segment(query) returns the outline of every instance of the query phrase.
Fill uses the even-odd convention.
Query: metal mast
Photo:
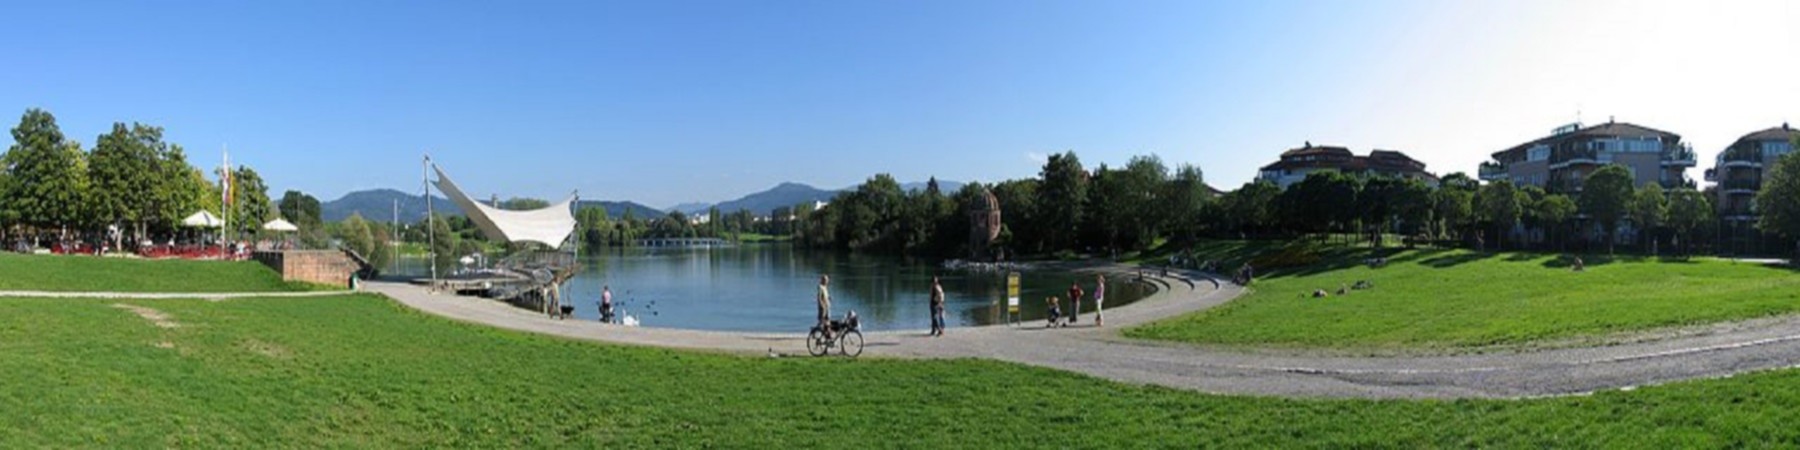
[[[435,216],[431,200],[430,190],[429,173],[431,162],[429,155],[425,153],[422,168],[425,202],[427,206],[428,263],[431,268],[430,271],[434,286],[438,279],[437,269],[435,265],[436,260],[434,228],[435,222]]]

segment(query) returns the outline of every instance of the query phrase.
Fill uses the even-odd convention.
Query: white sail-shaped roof
[[[578,199],[573,195],[563,201],[541,209],[519,211],[499,209],[470,199],[451,181],[442,169],[433,164],[438,179],[434,183],[441,192],[460,208],[471,221],[490,239],[499,239],[509,242],[538,242],[558,249],[574,231],[577,224],[570,205]]]

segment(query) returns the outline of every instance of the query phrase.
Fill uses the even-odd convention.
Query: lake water
[[[641,319],[641,326],[735,331],[802,332],[814,324],[816,288],[819,274],[830,274],[834,318],[854,309],[862,319],[866,330],[928,330],[930,277],[938,275],[946,293],[946,319],[952,327],[1001,323],[1006,285],[1005,274],[946,271],[934,263],[910,262],[898,258],[793,249],[784,243],[712,249],[615,249],[599,254],[583,254],[583,270],[565,286],[564,296],[582,320],[597,320],[600,289],[610,284],[618,308]],[[1023,317],[1043,323],[1045,297],[1064,297],[1071,282],[1079,281],[1088,295],[1083,300],[1084,311],[1092,311],[1093,276],[1046,270],[1022,271],[1021,296]],[[1107,307],[1118,307],[1145,297],[1153,291],[1148,286],[1109,277]]]

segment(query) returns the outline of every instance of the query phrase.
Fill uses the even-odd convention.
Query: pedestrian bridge
[[[638,245],[644,247],[672,247],[676,248],[695,247],[705,248],[726,247],[734,245],[726,240],[718,238],[648,238],[638,240]]]

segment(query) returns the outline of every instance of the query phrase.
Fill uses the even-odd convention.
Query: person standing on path
[[[1094,302],[1096,306],[1096,318],[1095,320],[1096,326],[1103,326],[1103,309],[1105,285],[1105,280],[1104,275],[1096,275],[1097,284],[1094,293]]]
[[[1073,324],[1078,321],[1079,313],[1080,300],[1085,294],[1083,290],[1079,287],[1078,279],[1071,284],[1071,286],[1068,291],[1068,295],[1072,302],[1069,323]]]
[[[939,337],[943,336],[946,327],[944,313],[945,315],[945,295],[938,277],[934,276],[932,282],[930,297],[930,307],[932,328],[931,335]]]
[[[604,285],[599,308],[599,315],[601,323],[612,323],[614,306],[612,300],[612,296],[609,285]]]
[[[819,326],[824,332],[825,338],[830,339],[832,334],[830,327],[830,305],[831,301],[828,288],[829,282],[829,276],[826,274],[821,274],[818,287],[817,300],[817,317]]]

